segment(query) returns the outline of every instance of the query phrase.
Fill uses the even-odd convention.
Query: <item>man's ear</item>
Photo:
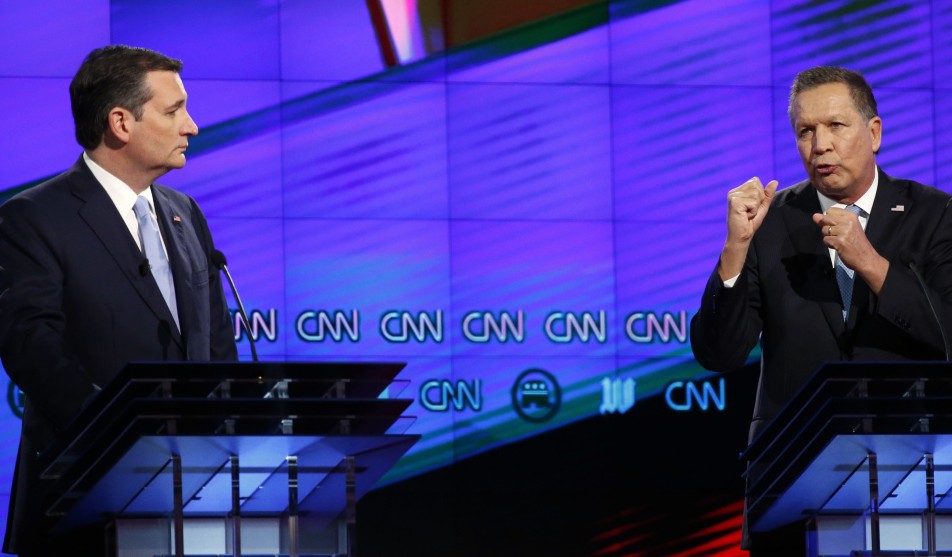
[[[128,143],[132,122],[134,119],[132,113],[124,108],[114,107],[108,114],[107,134],[111,135],[123,143]]]
[[[874,154],[878,154],[881,146],[882,134],[882,121],[880,117],[876,116],[870,120],[867,127],[871,137],[872,149]]]

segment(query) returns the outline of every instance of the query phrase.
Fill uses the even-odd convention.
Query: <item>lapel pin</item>
[[[893,212],[903,212],[904,210],[904,205],[900,205],[902,204],[894,206],[890,210]]]
[[[182,222],[181,216],[175,215],[172,217],[173,222],[180,223]],[[895,210],[894,208],[893,210]]]

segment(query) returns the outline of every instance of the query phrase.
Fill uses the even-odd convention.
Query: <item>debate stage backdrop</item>
[[[790,186],[804,177],[786,114],[787,91],[795,72],[815,64],[841,64],[864,72],[876,90],[885,129],[880,163],[888,173],[949,189],[952,167],[952,2],[902,0],[814,1],[358,0],[4,0],[0,5],[0,149],[2,198],[56,175],[79,157],[69,109],[68,82],[89,50],[112,42],[148,47],[183,60],[189,110],[201,130],[187,151],[188,165],[159,180],[198,199],[253,318],[252,329],[236,328],[243,360],[249,359],[247,336],[254,335],[261,359],[300,361],[402,361],[402,396],[414,398],[408,431],[423,437],[367,497],[365,527],[401,527],[392,544],[370,538],[362,545],[378,555],[403,555],[413,539],[422,554],[462,555],[491,547],[494,555],[549,554],[575,523],[589,542],[565,555],[734,555],[740,517],[737,453],[744,448],[752,377],[714,376],[695,364],[687,341],[689,321],[723,241],[726,191],[753,176]],[[0,509],[5,513],[19,432],[19,393],[9,382],[0,423]],[[471,486],[512,489],[513,498],[477,494]],[[694,507],[689,513],[657,493],[661,486]],[[673,523],[689,534],[655,538]],[[462,510],[451,489],[477,510]],[[600,484],[569,485],[599,475]]]

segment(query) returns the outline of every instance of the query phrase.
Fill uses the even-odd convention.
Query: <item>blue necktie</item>
[[[138,196],[133,209],[137,217],[139,229],[139,234],[143,251],[149,263],[152,274],[171,312],[177,328],[179,325],[173,280],[167,257],[162,245],[160,233],[157,227],[156,220],[152,217],[152,213],[148,199],[143,196]]]
[[[839,287],[843,308],[843,321],[847,321],[852,300],[854,281],[854,271],[846,266],[842,261],[837,253],[836,258],[835,272]],[[861,215],[863,213],[862,209],[855,205],[849,205],[845,209],[857,215]]]

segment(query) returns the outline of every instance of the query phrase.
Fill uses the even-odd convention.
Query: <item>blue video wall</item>
[[[876,91],[885,130],[879,162],[887,173],[950,189],[952,179],[952,65],[952,4],[939,1],[887,0],[798,2],[791,0],[596,1],[546,19],[448,49],[418,47],[437,28],[415,16],[417,2],[381,1],[399,60],[386,62],[379,31],[364,0],[168,0],[40,0],[0,5],[0,104],[8,108],[0,122],[0,190],[5,198],[69,167],[79,157],[69,109],[68,83],[89,50],[112,42],[151,48],[183,60],[189,110],[201,130],[189,147],[187,166],[159,180],[198,199],[253,319],[252,330],[236,327],[242,359],[250,360],[247,337],[253,335],[261,359],[299,361],[405,361],[399,396],[414,398],[408,432],[423,438],[382,481],[395,482],[582,419],[625,411],[643,397],[665,396],[671,412],[754,403],[735,399],[693,361],[687,340],[688,323],[723,243],[726,191],[755,175],[788,187],[804,178],[786,113],[788,87],[796,72],[816,64],[844,65],[864,72]],[[6,508],[19,431],[15,388],[8,386],[9,409],[0,411],[0,515]]]

